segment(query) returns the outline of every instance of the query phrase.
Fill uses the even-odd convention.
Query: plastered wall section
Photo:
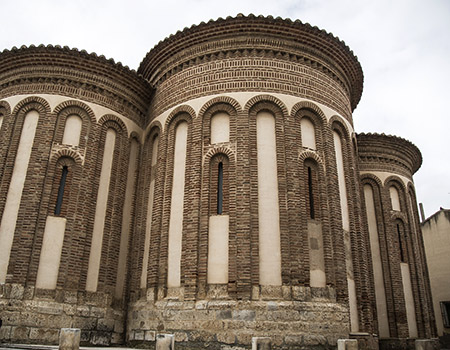
[[[450,328],[444,328],[441,312],[440,302],[445,301],[450,301],[450,258],[450,210],[441,210],[421,224],[428,267],[433,301],[433,305],[437,324],[438,335],[441,336],[445,333],[450,333]]]

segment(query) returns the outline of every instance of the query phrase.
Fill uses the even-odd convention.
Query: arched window
[[[300,121],[301,131],[302,147],[312,149],[312,150],[316,150],[315,128],[314,125],[310,119],[306,117],[303,117]]]
[[[230,118],[228,114],[224,112],[220,112],[213,115],[211,119],[211,144],[223,143],[224,142],[229,142]]]
[[[217,214],[221,216],[223,209],[223,164],[221,161],[218,165],[218,173],[217,192]]]
[[[57,200],[54,213],[56,215],[60,215],[63,201],[64,193],[68,171],[68,167],[67,166],[63,166],[59,185],[57,197]]]
[[[310,166],[307,167],[308,177],[308,189],[309,209],[309,216],[312,220],[313,219],[315,218],[314,203],[313,182],[312,175],[312,170]]]
[[[66,145],[78,146],[79,145],[82,126],[82,119],[77,115],[71,115],[67,117],[65,125],[62,143]]]
[[[402,223],[398,220],[395,224],[396,226],[396,230],[399,243],[399,248],[400,262],[404,263],[407,262],[407,258],[406,245],[404,241],[404,231]]]
[[[389,189],[392,207],[392,210],[397,211],[401,211],[401,209],[399,195],[397,188],[393,186],[392,185]]]
[[[0,113],[0,129],[1,129],[4,117],[3,114]]]

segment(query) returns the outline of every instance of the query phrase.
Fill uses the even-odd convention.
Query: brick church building
[[[81,328],[83,344],[152,346],[158,333],[172,333],[178,346],[218,349],[224,346],[249,347],[253,337],[269,336],[274,349],[335,348],[339,338],[356,338],[364,348],[414,348],[414,340],[437,337],[413,179],[422,161],[420,151],[408,140],[382,134],[355,134],[352,115],[362,95],[363,73],[358,60],[344,42],[322,30],[299,21],[240,15],[234,18],[220,19],[185,29],[160,42],[144,58],[137,71],[94,54],[58,46],[18,47],[0,52],[0,314],[3,321],[0,336],[2,342],[56,344],[61,327]]]

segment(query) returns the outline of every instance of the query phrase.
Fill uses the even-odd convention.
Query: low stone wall
[[[338,339],[347,337],[349,332],[349,311],[347,306],[335,302],[334,290],[327,288],[300,288],[301,292],[296,294],[301,300],[214,300],[186,301],[165,299],[154,301],[154,293],[149,292],[147,296],[131,304],[128,311],[127,332],[127,341],[129,345],[141,347],[153,347],[156,335],[162,333],[174,334],[177,348],[192,349],[251,348],[252,337],[271,337],[272,349],[335,349]]]
[[[0,286],[0,313],[3,323],[0,332],[0,341],[8,342],[50,344],[58,344],[60,331],[61,328],[81,328],[81,344],[104,345],[119,344],[123,342],[124,324],[123,312],[112,307],[112,298],[110,294],[55,290],[43,290],[32,287],[24,287],[18,284],[5,284]]]

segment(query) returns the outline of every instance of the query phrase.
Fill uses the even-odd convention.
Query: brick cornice
[[[103,56],[98,56],[94,53],[88,54],[85,50],[80,51],[66,47],[41,45],[28,47],[14,48],[0,52],[0,90],[3,97],[19,93],[45,93],[58,94],[81,98],[113,109],[120,113],[124,112],[141,125],[146,114],[152,93],[152,90],[148,82],[131,69]]]
[[[361,97],[363,84],[363,73],[357,58],[344,42],[325,31],[301,22],[278,18],[249,15],[249,16],[238,15],[237,17],[211,21],[180,31],[157,44],[146,56],[139,67],[138,72],[155,85],[169,76],[188,66],[196,64],[206,60],[220,59],[231,56],[265,56],[269,55],[283,60],[298,61],[320,70],[345,86],[349,94],[352,110],[356,107]]]
[[[358,152],[360,161],[360,170],[374,170],[395,172],[410,177],[419,169],[422,163],[422,157],[419,149],[409,141],[399,137],[390,135],[371,133],[357,133]]]

